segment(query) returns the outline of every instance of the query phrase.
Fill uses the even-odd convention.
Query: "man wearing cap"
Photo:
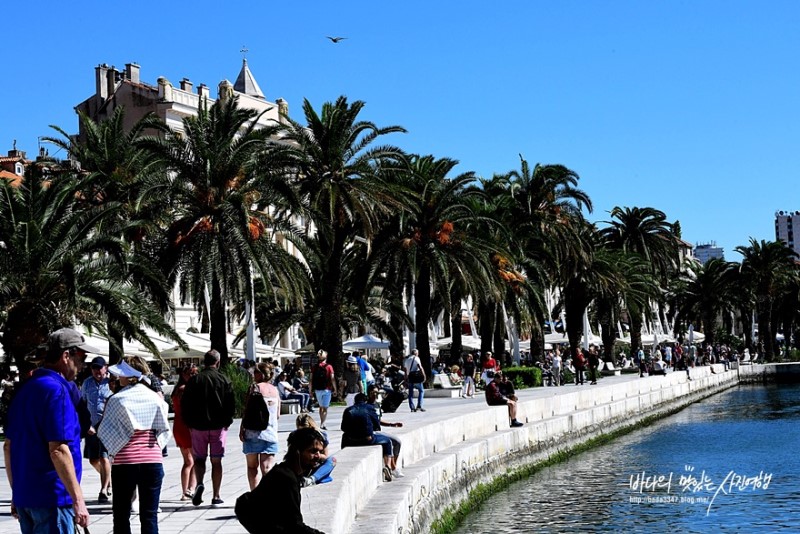
[[[85,528],[89,522],[89,515],[80,486],[82,463],[80,451],[80,425],[76,407],[81,395],[73,381],[83,365],[87,352],[96,352],[93,348],[85,344],[82,335],[70,328],[62,328],[49,335],[48,348],[42,365],[20,389],[12,403],[9,411],[4,452],[8,478],[12,491],[11,514],[19,519],[22,534],[43,532],[73,534],[77,525]]]
[[[487,386],[485,392],[485,397],[488,405],[493,406],[499,406],[503,405],[507,406],[509,417],[511,421],[510,426],[513,427],[520,427],[524,424],[516,420],[517,410],[517,404],[515,400],[513,400],[502,394],[500,388],[500,384],[502,377],[502,373],[498,372],[494,376],[492,380]]]
[[[204,354],[204,369],[188,381],[181,399],[181,411],[184,421],[190,429],[195,472],[197,483],[192,503],[196,506],[201,505],[204,488],[204,477],[206,469],[206,460],[210,455],[212,486],[213,490],[212,505],[218,505],[224,503],[219,494],[223,475],[222,462],[225,452],[225,446],[228,427],[232,424],[235,406],[232,384],[228,378],[219,372],[220,360],[220,353],[213,349]]]
[[[103,416],[107,400],[112,394],[109,385],[106,360],[101,356],[96,356],[91,363],[91,376],[84,380],[81,387],[81,393],[86,402],[91,418],[91,426],[85,439],[84,452],[84,458],[88,459],[93,468],[100,474],[101,487],[98,499],[98,503],[107,503],[109,499],[111,476],[111,465],[108,458],[108,451],[97,436],[97,429]]]

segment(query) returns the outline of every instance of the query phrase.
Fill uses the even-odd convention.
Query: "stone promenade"
[[[229,430],[221,496],[225,502],[217,506],[210,506],[210,467],[206,479],[206,503],[195,508],[190,502],[180,501],[180,482],[179,473],[182,462],[180,452],[171,441],[168,457],[164,459],[165,477],[163,485],[159,518],[160,532],[169,534],[183,532],[195,534],[244,532],[235,517],[233,510],[235,499],[248,489],[244,458],[238,438],[239,420]],[[482,411],[505,409],[487,407],[482,394],[474,399],[446,398],[427,398],[425,402],[426,412],[411,413],[406,403],[393,414],[385,414],[384,420],[404,422],[404,428],[388,428],[384,430],[399,437],[423,426],[445,427],[449,420]],[[602,378],[598,386],[585,386],[566,385],[560,388],[550,387],[533,388],[519,391],[520,403],[526,405],[540,401],[592,388],[625,389],[630,381],[671,381],[678,379],[677,375],[668,380],[663,377],[649,377],[641,379],[634,374]],[[111,504],[102,505],[97,502],[99,487],[99,476],[85,459],[82,485],[91,516],[89,531],[93,534],[112,533]],[[337,484],[324,485],[304,491],[303,509],[308,523],[322,527],[326,522],[323,518],[309,517],[311,510],[322,515],[328,514],[338,506]],[[18,526],[9,513],[10,492],[6,476],[0,477],[0,532],[18,532]],[[341,435],[339,428],[344,407],[335,407],[330,410],[327,425],[333,454],[340,449]],[[286,415],[279,420],[281,450],[285,451],[287,436],[294,427],[294,416]],[[353,463],[341,461],[333,474],[334,479],[343,479]],[[384,493],[403,490],[401,480],[386,484]],[[133,515],[132,520],[133,532],[138,531],[138,515]],[[266,507],[265,518],[280,512]],[[404,449],[416,446],[408,440],[403,445]],[[354,517],[351,523],[355,532],[359,522]],[[404,465],[403,469],[414,472],[414,465]],[[526,421],[525,412],[521,411],[520,420]],[[508,431],[497,425],[497,431]],[[312,504],[308,499],[318,499]],[[370,499],[369,493],[362,498]]]

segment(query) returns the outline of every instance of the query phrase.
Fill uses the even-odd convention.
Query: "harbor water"
[[[457,533],[582,532],[723,532],[754,531],[763,532],[798,531],[800,525],[800,385],[769,385],[765,386],[739,386],[694,404],[669,417],[563,462],[543,469],[494,496],[468,517]]]

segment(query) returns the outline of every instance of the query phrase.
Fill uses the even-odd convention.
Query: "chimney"
[[[198,87],[198,91],[197,92],[201,99],[206,97],[206,99],[210,98],[210,91],[209,87],[204,84],[201,83]]]
[[[135,63],[128,63],[125,65],[126,69],[126,78],[133,83],[140,84],[140,66]]]
[[[104,102],[108,96],[108,86],[106,81],[107,77],[108,65],[104,63],[104,64],[99,65],[95,68],[96,74],[96,96],[100,98]]]
[[[108,69],[106,78],[107,84],[107,91],[106,98],[110,97],[114,94],[116,87],[116,83],[119,73],[113,65]]]
[[[192,92],[193,85],[191,81],[187,78],[183,78],[180,82],[180,89],[187,92]]]

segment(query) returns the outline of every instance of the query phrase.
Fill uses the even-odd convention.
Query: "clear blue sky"
[[[341,94],[367,102],[363,117],[380,125],[402,124],[410,133],[388,139],[408,151],[458,159],[460,172],[471,170],[486,177],[519,167],[519,152],[532,163],[561,163],[576,171],[595,205],[591,220],[603,221],[614,206],[653,206],[682,223],[684,239],[692,243],[715,241],[732,261],[740,258],[732,249],[752,238],[773,240],[775,210],[800,210],[796,184],[800,160],[800,71],[797,60],[800,49],[800,2],[792,1],[449,1],[273,1],[105,2],[44,0],[5,20],[0,51],[4,73],[0,91],[0,151],[10,150],[13,139],[31,155],[36,153],[38,136],[51,134],[49,123],[77,131],[73,107],[94,93],[94,67],[103,62],[122,68],[127,61],[140,63],[142,80],[153,85],[163,75],[177,85],[182,77],[211,86],[213,96],[221,79],[235,80],[241,64],[240,48],[246,44],[249,64],[268,100],[286,98],[296,119],[304,97],[317,107]],[[336,45],[325,35],[348,37]]]

